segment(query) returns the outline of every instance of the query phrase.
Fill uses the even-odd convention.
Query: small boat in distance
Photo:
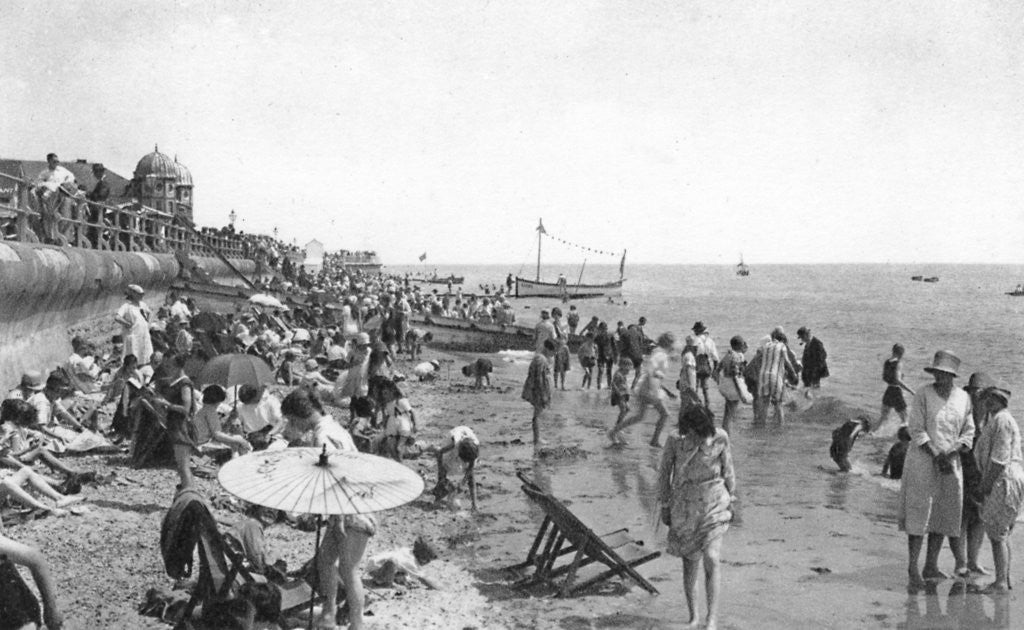
[[[622,289],[626,251],[623,252],[619,267],[620,276],[617,281],[598,284],[582,284],[583,273],[582,268],[577,283],[572,283],[561,274],[556,282],[541,282],[540,277],[541,251],[542,237],[547,234],[541,219],[537,228],[538,236],[538,249],[536,279],[531,280],[517,276],[514,296],[518,298],[529,297],[545,297],[558,298],[562,300],[590,298],[607,296],[613,298],[622,296]],[[582,266],[585,268],[586,259]]]
[[[937,276],[927,277],[923,279],[923,282],[930,283],[936,283],[940,280],[939,279]]]
[[[743,258],[741,253],[741,258],[740,262],[737,266],[736,271],[737,276],[745,277],[750,275],[750,271],[748,266],[744,262]]]
[[[1006,292],[1006,295],[1013,296],[1024,296],[1024,285],[1018,284],[1012,291]]]
[[[432,284],[446,284],[450,283],[454,285],[460,285],[464,283],[464,276],[455,276],[451,274],[445,277],[441,277],[436,275],[429,277],[416,277],[414,276],[410,279],[415,282],[420,282]]]
[[[911,279],[913,281],[921,281],[924,279],[923,276],[919,275],[914,275],[916,276],[912,276]]]

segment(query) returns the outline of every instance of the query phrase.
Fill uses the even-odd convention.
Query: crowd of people
[[[728,527],[735,484],[728,434],[740,404],[753,404],[754,424],[765,424],[770,414],[778,424],[784,422],[786,406],[802,384],[803,396],[813,399],[830,373],[824,344],[804,325],[796,334],[804,348],[799,359],[790,347],[783,327],[777,327],[759,341],[752,356],[743,337],[731,337],[728,351],[721,357],[706,325],[698,320],[681,345],[679,379],[671,381],[669,356],[678,350],[676,336],[669,331],[652,340],[645,332],[645,318],[628,325],[618,321],[613,332],[607,323],[594,316],[579,332],[577,358],[583,374],[581,388],[591,388],[595,365],[597,390],[606,376],[610,403],[618,412],[607,434],[613,446],[625,444],[623,432],[653,410],[657,417],[649,445],[662,448],[660,437],[670,415],[665,399],[679,399],[678,431],[671,431],[663,450],[659,487],[663,521],[670,527],[668,552],[683,557],[685,587],[691,623],[697,622],[694,588],[699,562],[703,560],[708,598],[707,627],[716,626],[720,539]],[[995,568],[994,581],[982,590],[988,594],[1010,590],[1010,558],[1009,535],[1024,506],[1024,462],[1018,425],[1007,409],[1011,394],[1009,386],[978,371],[963,389],[953,386],[961,362],[954,354],[940,350],[927,370],[936,381],[914,392],[903,378],[904,347],[896,343],[882,370],[884,389],[880,418],[874,423],[866,416],[850,419],[834,431],[830,453],[842,471],[850,471],[849,453],[856,439],[882,425],[894,411],[901,422],[882,473],[901,481],[898,523],[908,536],[910,585],[916,587],[948,577],[937,566],[944,538],[949,538],[957,577],[990,574],[977,562],[983,536],[989,536]],[[536,349],[521,396],[532,404],[534,443],[542,443],[539,429],[543,412],[552,404],[552,392],[563,388],[578,316],[564,319],[561,307],[541,311],[535,330]],[[716,384],[725,402],[719,427],[710,410],[709,389]],[[919,566],[924,539],[928,539],[923,570]]]

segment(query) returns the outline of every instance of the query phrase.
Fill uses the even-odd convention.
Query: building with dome
[[[191,221],[193,212],[193,182],[191,174],[187,167],[163,153],[155,146],[154,151],[142,157],[136,165],[131,184],[131,194],[143,205],[170,215],[182,214]]]

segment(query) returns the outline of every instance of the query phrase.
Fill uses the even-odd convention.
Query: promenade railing
[[[43,199],[29,181],[0,172],[0,184],[14,184],[12,198],[6,202],[0,201],[0,236],[6,240],[77,247],[105,251],[166,253],[182,251],[190,255],[215,256],[214,247],[224,256],[232,258],[253,258],[258,254],[242,236],[205,233],[201,239],[172,215],[136,202],[117,206],[87,200],[83,191],[61,187]]]

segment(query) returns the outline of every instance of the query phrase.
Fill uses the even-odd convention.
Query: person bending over
[[[475,465],[479,455],[479,440],[471,428],[464,426],[457,426],[451,430],[448,440],[437,452],[438,482],[433,492],[438,502],[446,497],[453,494],[464,485],[468,487],[471,503],[471,508],[475,511],[477,507],[477,496],[474,475]],[[458,484],[453,483],[450,478],[460,472],[464,475]]]

